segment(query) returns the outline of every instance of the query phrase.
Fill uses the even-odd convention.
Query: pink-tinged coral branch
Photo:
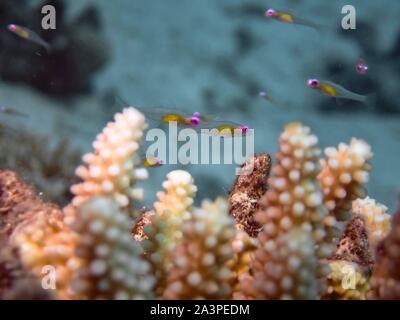
[[[0,172],[0,187],[1,191],[0,202],[0,210],[2,214],[0,221],[0,238],[14,251],[20,265],[23,270],[29,270],[30,274],[38,279],[42,279],[43,275],[43,268],[48,265],[54,267],[57,275],[55,284],[56,288],[55,292],[58,297],[65,298],[69,298],[68,288],[71,274],[66,266],[74,260],[74,246],[75,236],[64,222],[64,217],[60,209],[55,205],[43,202],[34,192],[34,190],[19,179],[14,173],[7,171]]]
[[[77,297],[87,299],[139,299],[150,298],[155,278],[150,274],[150,266],[141,256],[141,248],[131,237],[131,221],[112,198],[93,198],[79,208],[76,219],[72,227],[75,232],[82,235],[77,241],[76,254],[80,261],[79,270],[74,270],[71,288]]]
[[[155,214],[148,214],[148,221],[147,225],[137,229],[139,233],[141,228],[144,232],[142,244],[147,258],[151,264],[154,273],[156,278],[156,285],[155,290],[158,296],[164,292],[166,277],[171,267],[171,252],[182,240],[182,225],[184,221],[190,218],[191,210],[197,188],[192,177],[188,172],[181,170],[176,170],[168,173],[167,179],[163,184],[165,191],[157,192],[158,201],[154,202]]]
[[[322,203],[322,194],[316,179],[319,169],[319,150],[317,146],[318,139],[315,135],[311,134],[310,129],[298,123],[292,123],[286,127],[280,138],[280,147],[276,157],[277,162],[272,168],[272,174],[268,190],[260,201],[261,209],[256,215],[257,222],[264,226],[258,237],[258,247],[254,254],[251,267],[254,275],[253,280],[253,285],[256,290],[255,296],[259,298],[275,298],[292,296],[292,298],[302,298],[302,293],[291,291],[298,286],[303,286],[292,276],[296,268],[296,273],[303,272],[309,274],[314,273],[312,277],[314,280],[327,274],[328,270],[325,260],[332,254],[334,249],[330,232],[336,221],[333,217],[329,217],[327,212]],[[299,237],[299,241],[303,242],[306,248],[311,248],[312,252],[304,252],[297,248],[295,260],[299,262],[294,269],[273,271],[268,270],[263,266],[270,261],[282,263],[291,258],[289,252],[285,248],[290,245],[284,241],[294,241],[293,237]],[[291,279],[291,285],[286,288],[282,283],[276,282],[275,273],[280,276],[285,272]],[[321,262],[316,269],[313,265],[305,263],[303,267],[310,267],[310,270],[302,270],[300,261],[314,257]],[[286,256],[275,256],[269,248],[275,248],[278,240]],[[317,296],[310,291],[305,291],[303,298]],[[303,231],[311,235],[310,241],[303,235]],[[302,230],[287,235],[295,228]]]
[[[78,206],[88,199],[97,196],[108,196],[113,198],[118,203],[120,207],[128,207],[134,199],[143,199],[143,190],[134,187],[135,180],[147,179],[147,171],[142,168],[136,168],[139,147],[146,125],[144,116],[138,111],[132,107],[124,109],[121,113],[117,113],[114,118],[114,122],[109,122],[102,132],[97,136],[96,140],[93,144],[94,152],[84,155],[83,159],[86,164],[78,167],[76,173],[84,182],[72,186],[71,190],[74,195],[73,204]]]
[[[338,149],[331,147],[325,149],[326,158],[322,161],[322,170],[318,177],[322,189],[324,194],[324,203],[332,215],[339,221],[345,221],[349,220],[351,216],[350,211],[352,207],[352,201],[356,199],[365,197],[366,191],[363,185],[368,182],[370,169],[369,161],[373,155],[370,147],[365,141],[353,138],[348,145],[343,143],[339,144]]]
[[[273,240],[264,241],[261,233],[259,239],[262,244],[254,254],[254,260],[252,263],[253,279],[251,280],[245,278],[242,282],[242,289],[245,295],[258,299],[318,299],[318,282],[316,277],[317,269],[317,260],[314,253],[314,243],[309,232],[296,226],[289,231],[281,234]]]
[[[218,199],[214,202],[204,201],[201,209],[194,209],[191,218],[183,223],[182,227],[183,237],[183,241],[171,252],[173,265],[168,275],[166,289],[163,295],[164,299],[228,299],[231,295],[231,281],[232,273],[227,264],[233,254],[231,245],[231,241],[235,233],[234,222],[228,214],[228,209],[226,201],[222,199]]]

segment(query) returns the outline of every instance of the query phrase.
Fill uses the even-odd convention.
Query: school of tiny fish
[[[147,118],[167,124],[171,123],[175,123],[180,127],[189,127],[194,129],[199,132],[203,129],[214,129],[214,134],[221,135],[233,135],[238,132],[243,135],[249,134],[249,126],[232,121],[223,119],[210,115],[204,115],[197,111],[191,113],[169,108],[161,107],[159,108],[138,108],[145,114]],[[316,90],[329,97],[340,99],[347,99],[357,101],[365,104],[369,98],[365,95],[358,94],[328,80],[310,79],[306,82],[308,87]],[[269,19],[273,19],[283,23],[308,27],[321,32],[321,25],[311,20],[298,17],[292,13],[269,8],[264,13],[265,17]],[[46,41],[40,36],[32,30],[26,27],[15,24],[10,24],[6,27],[10,32],[18,36],[26,41],[29,41],[46,49],[49,53],[52,48],[51,44]],[[360,59],[355,67],[357,73],[361,74],[365,74],[369,71],[369,66],[364,60]],[[265,91],[261,91],[258,95],[269,103],[277,106],[281,106],[271,94]],[[21,116],[22,114],[10,108],[0,110],[3,113],[13,114]]]

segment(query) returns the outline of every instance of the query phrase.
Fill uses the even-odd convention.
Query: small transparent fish
[[[14,115],[12,116],[26,117],[24,118],[28,117],[28,115],[24,113],[11,108],[6,106],[2,106],[4,107],[0,107],[0,112],[5,114]]]
[[[366,74],[368,72],[369,68],[368,64],[363,60],[361,58],[356,65],[356,69],[357,73],[362,74]]]
[[[187,126],[194,127],[199,126],[202,122],[206,122],[212,119],[204,116],[198,112],[194,112],[193,114],[169,108],[138,108],[146,117],[146,118],[158,121],[165,123],[169,123],[176,122],[178,126]]]
[[[287,12],[279,11],[272,8],[269,9],[265,11],[265,16],[269,18],[272,18],[285,23],[292,24],[301,25],[313,28],[313,29],[320,30],[319,25],[311,21],[305,20],[307,19],[302,19],[291,14]]]
[[[202,125],[202,129],[208,129],[210,130],[212,135],[230,136],[239,135],[247,135],[250,133],[249,128],[248,126],[239,124],[235,122],[231,121],[216,120],[212,120]]]
[[[143,166],[146,167],[158,167],[163,165],[163,161],[162,160],[152,156],[146,156],[143,161]]]
[[[172,109],[164,108],[138,108],[147,118],[151,119],[165,123],[169,123],[176,122],[178,126],[190,127],[198,131],[202,129],[207,129],[211,130],[214,129],[220,134],[229,132],[234,133],[236,129],[240,129],[243,134],[247,134],[248,127],[237,123],[232,121],[218,119],[215,117],[207,115],[204,115],[198,112],[194,112],[193,114]]]
[[[7,27],[9,31],[15,34],[24,39],[32,42],[42,46],[43,47],[48,51],[50,51],[51,47],[49,43],[47,42],[35,32],[27,28],[14,24],[9,24]]]
[[[259,97],[260,97],[267,101],[272,103],[273,101],[272,97],[271,96],[271,95],[264,91],[260,91],[262,92],[259,92]]]
[[[229,133],[236,133],[239,132],[234,129],[240,129],[241,134],[247,134],[249,128],[245,126],[232,121],[226,121],[213,116],[203,114],[199,112],[190,113],[171,108],[158,107],[154,108],[147,108],[135,107],[144,114],[146,118],[168,124],[171,123],[176,122],[178,126],[192,128],[198,132],[202,129],[210,129],[208,130],[216,129],[217,134],[223,135]],[[126,106],[128,105],[122,99],[118,98]]]
[[[281,101],[277,101],[277,99],[270,94],[265,91],[261,91],[260,93],[259,91],[259,97],[260,97],[269,103],[275,106],[275,107],[284,108],[288,108],[288,107],[287,103],[284,102],[280,100]]]
[[[312,79],[307,80],[307,84],[310,88],[315,89],[328,96],[341,99],[348,99],[358,101],[366,104],[368,97],[365,95],[361,95],[350,91],[346,89],[339,85],[329,81],[324,80]]]

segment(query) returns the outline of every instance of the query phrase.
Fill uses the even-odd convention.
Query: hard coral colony
[[[136,181],[148,178],[147,170],[138,167],[140,142],[146,127],[145,117],[133,107],[128,107],[116,115],[94,142],[94,151],[83,157],[85,164],[75,171],[83,181],[71,187],[74,198],[64,209],[44,201],[12,171],[0,171],[0,298],[5,299],[247,299],[400,299],[399,244],[399,212],[395,215],[392,226],[386,207],[367,197],[364,187],[370,171],[371,148],[365,141],[355,139],[336,148],[327,148],[321,161],[317,138],[309,128],[297,122],[287,125],[279,140],[279,149],[273,165],[269,154],[254,155],[242,166],[243,171],[253,163],[253,171],[237,178],[228,199],[204,200],[200,208],[195,207],[194,200],[197,188],[191,175],[180,169],[169,173],[153,209],[140,213],[135,210],[133,204],[144,195],[135,185]],[[55,282],[51,291],[44,285],[43,270],[49,266],[55,269]]]

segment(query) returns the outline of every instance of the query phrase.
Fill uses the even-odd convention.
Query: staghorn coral
[[[270,187],[260,201],[262,209],[257,213],[256,218],[264,227],[262,234],[260,238],[261,243],[275,239],[281,234],[287,232],[294,227],[300,227],[311,233],[316,246],[316,254],[319,259],[324,259],[333,253],[332,237],[334,236],[332,228],[336,222],[334,218],[327,216],[327,212],[322,203],[322,194],[316,181],[319,167],[318,162],[319,149],[317,147],[317,137],[310,133],[310,129],[298,123],[294,123],[287,125],[280,139],[280,148],[276,156],[277,163],[272,168],[273,175],[270,179]]]
[[[236,220],[238,226],[247,232],[252,237],[256,237],[261,229],[261,225],[254,220],[254,216],[260,207],[258,203],[261,196],[267,191],[267,181],[271,166],[271,157],[267,154],[260,154],[249,159],[243,164],[237,177],[229,196],[230,207],[229,212]]]
[[[164,299],[228,299],[231,294],[230,282],[232,275],[231,270],[227,267],[227,263],[232,256],[231,240],[235,235],[234,222],[229,216],[227,212],[228,208],[226,201],[218,197],[215,202],[203,201],[202,208],[193,210],[191,218],[183,223],[182,229],[183,235],[183,240],[171,254],[173,261],[173,266],[168,275],[167,286],[163,295]]]
[[[242,293],[240,286],[240,278],[244,276],[249,275],[250,271],[250,264],[251,256],[252,252],[256,249],[257,245],[256,239],[249,236],[244,230],[238,229],[238,226],[236,226],[237,230],[236,234],[232,242],[233,258],[229,260],[227,265],[233,273],[232,282],[231,286],[233,291],[232,294],[232,298],[237,300],[244,299],[249,298]]]
[[[25,207],[26,213],[23,218],[10,236],[10,245],[18,249],[19,255],[22,263],[24,267],[32,271],[36,276],[41,278],[45,267],[50,266],[55,268],[57,294],[59,298],[65,299],[70,297],[69,285],[72,274],[79,266],[79,260],[74,256],[74,251],[77,235],[71,231],[64,221],[64,216],[61,210],[54,205],[41,202],[38,198],[37,202],[30,202],[29,207]]]
[[[370,246],[374,249],[376,249],[377,245],[386,237],[390,230],[391,216],[387,212],[387,207],[377,202],[373,199],[367,197],[364,199],[358,199],[352,202],[352,213],[361,215],[364,217]]]
[[[366,227],[366,223],[364,217],[360,215],[355,215],[348,223],[345,231],[338,245],[336,252],[330,259],[330,265],[332,272],[327,276],[328,284],[326,292],[323,296],[324,299],[355,299],[357,300],[366,299],[366,295],[369,290],[369,280],[374,262],[368,239],[368,235]]]
[[[264,232],[260,233],[259,240],[262,244],[254,253],[252,264],[253,277],[248,276],[241,279],[241,289],[246,297],[253,297],[256,299],[317,299],[318,295],[318,283],[315,275],[317,271],[317,262],[314,252],[314,243],[308,231],[296,226],[289,231],[280,235],[273,240],[269,240],[263,241]]]
[[[56,206],[45,202],[12,172],[0,171],[0,298],[75,299],[130,299],[141,298],[190,299],[200,298],[213,299],[318,299],[321,291],[323,299],[364,299],[369,288],[368,282],[373,263],[373,254],[370,249],[387,233],[389,220],[384,207],[370,199],[359,199],[353,202],[353,219],[349,222],[335,254],[332,249],[335,234],[336,220],[334,210],[328,216],[317,176],[319,169],[317,139],[308,128],[296,122],[287,126],[280,139],[280,147],[266,193],[270,159],[266,154],[255,157],[254,173],[239,176],[230,195],[231,215],[238,219],[236,227],[228,212],[226,200],[205,201],[199,209],[191,207],[197,189],[190,174],[181,170],[169,172],[153,210],[144,211],[140,217],[131,214],[133,201],[141,192],[133,187],[136,178],[145,178],[148,174],[135,167],[135,160],[145,125],[144,117],[131,106],[115,117],[115,122],[109,123],[94,143],[94,152],[83,157],[87,165],[79,168],[76,173],[85,181],[72,188],[76,196],[73,202],[62,211]],[[378,265],[373,278],[373,297],[397,295],[397,233],[392,230],[388,237],[378,248]],[[56,291],[45,291],[40,286],[43,268],[50,265],[56,268]],[[352,155],[366,171],[369,166],[353,155],[367,159],[366,146],[356,141],[343,151],[346,156]],[[335,187],[347,180],[327,167],[319,174],[332,180]],[[321,279],[327,280],[328,290],[321,287]],[[337,200],[342,213],[348,207]],[[250,158],[241,169],[248,169],[251,164]],[[261,228],[256,239],[247,234],[257,233]],[[354,175],[366,176],[355,171]],[[349,271],[354,277],[349,280]]]
[[[152,266],[157,279],[156,288],[157,294],[162,294],[164,289],[166,276],[171,266],[170,253],[182,240],[182,232],[181,228],[182,222],[190,218],[190,211],[197,188],[194,184],[192,176],[188,172],[181,170],[176,170],[168,173],[167,179],[163,184],[165,192],[157,192],[158,201],[154,203],[155,214],[148,217],[150,223],[143,227],[146,240],[142,242],[146,255]]]
[[[71,286],[78,297],[86,299],[137,299],[150,298],[154,279],[149,273],[150,269],[149,265],[141,256],[141,247],[133,241],[130,235],[131,230],[130,226],[131,222],[125,213],[119,209],[119,204],[112,198],[94,198],[81,206],[78,211],[76,220],[72,226],[74,231],[82,235],[78,240],[76,254],[81,260],[81,266],[77,271],[73,268],[74,275]]]
[[[350,217],[350,212],[353,200],[366,196],[366,191],[363,186],[369,180],[369,172],[371,168],[368,162],[373,156],[371,148],[365,141],[353,138],[348,145],[343,143],[339,144],[338,149],[331,147],[325,149],[326,159],[321,160],[322,166],[322,170],[318,177],[322,189],[324,194],[324,203],[331,215],[335,217],[339,221],[347,221]]]
[[[70,147],[69,142],[65,139],[50,144],[49,137],[37,135],[21,129],[4,128],[0,130],[0,150],[7,150],[7,152],[0,152],[0,158],[1,168],[11,170],[18,171],[25,181],[34,185],[37,190],[42,193],[45,198],[58,204],[63,205],[70,201],[72,196],[69,190],[70,185],[76,182],[76,178],[72,175],[79,162],[80,152]]]
[[[17,300],[36,299],[50,299],[52,296],[51,292],[44,290],[40,285],[40,281],[32,271],[24,266],[21,260],[19,248],[12,246],[9,240],[14,231],[24,219],[32,215],[31,206],[40,201],[32,188],[24,183],[20,179],[14,172],[6,170],[0,170],[0,299],[10,300],[19,299]]]
[[[0,171],[0,210],[1,214],[0,221],[0,237],[11,249],[18,261],[17,265],[21,265],[20,269],[28,271],[31,275],[40,279],[44,276],[42,272],[45,266],[50,265],[54,267],[57,275],[56,280],[56,284],[57,294],[62,298],[66,298],[70,295],[67,293],[71,273],[67,270],[66,265],[74,261],[73,251],[75,236],[70,231],[67,225],[63,222],[64,217],[60,209],[55,205],[43,202],[34,192],[32,188],[28,186],[19,179],[16,174],[9,171]],[[19,284],[31,283],[30,275],[28,280]],[[19,290],[23,291],[23,287]]]
[[[137,179],[147,179],[147,172],[144,168],[139,169],[135,168],[135,164],[140,141],[146,128],[145,118],[141,113],[132,107],[129,107],[114,116],[114,122],[109,122],[101,134],[97,136],[96,140],[93,144],[94,151],[83,156],[83,159],[86,165],[82,165],[77,168],[76,173],[84,182],[71,186],[71,191],[75,196],[72,202],[74,206],[79,206],[85,201],[96,196],[111,196],[122,207],[127,208],[131,204],[132,200],[143,198],[143,190],[133,186]]]
[[[400,205],[397,211],[393,216],[391,230],[388,235],[379,245],[377,250],[375,267],[370,283],[372,289],[368,296],[369,299],[373,299],[396,300],[400,299],[400,219]]]

